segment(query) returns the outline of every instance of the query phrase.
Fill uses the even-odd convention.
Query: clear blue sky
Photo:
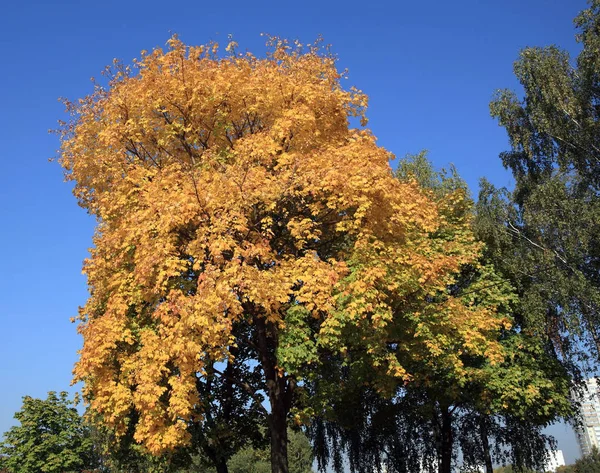
[[[489,117],[488,103],[495,89],[516,86],[511,67],[521,47],[554,43],[576,52],[572,19],[585,5],[584,0],[448,0],[342,1],[260,2],[181,0],[177,2],[137,1],[20,1],[4,2],[0,15],[0,182],[0,286],[4,295],[0,299],[0,433],[12,425],[23,395],[44,396],[47,391],[67,389],[80,340],[69,320],[88,295],[80,267],[90,245],[94,222],[76,204],[57,164],[48,162],[59,145],[56,137],[47,133],[64,114],[57,97],[77,98],[91,92],[90,80],[116,57],[128,62],[142,50],[164,45],[172,32],[177,32],[186,44],[200,44],[212,39],[225,43],[230,32],[245,50],[263,51],[263,32],[311,43],[320,33],[340,57],[340,67],[350,69],[349,85],[355,85],[370,95],[370,126],[382,145],[399,156],[427,148],[436,166],[454,163],[474,191],[479,177],[485,176],[498,185],[511,185],[511,178],[501,165],[497,154],[508,147],[504,131]],[[563,426],[555,429],[569,462],[578,455],[572,436]]]

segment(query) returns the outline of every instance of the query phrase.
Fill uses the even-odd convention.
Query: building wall
[[[551,472],[555,472],[557,468],[561,466],[565,466],[565,462],[562,450],[557,450],[553,452],[549,452],[549,459],[546,465],[546,470]]]
[[[600,391],[598,385],[597,378],[591,378],[586,381],[585,386],[586,389],[583,396],[578,396],[581,406],[582,421],[583,425],[575,429],[577,439],[581,455],[584,456],[590,454],[593,447],[600,448]]]

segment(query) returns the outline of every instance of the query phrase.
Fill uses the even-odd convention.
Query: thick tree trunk
[[[452,473],[452,458],[453,444],[452,421],[452,414],[447,406],[441,406],[441,419],[440,442],[440,466],[439,473]]]
[[[287,429],[287,412],[283,402],[279,402],[275,405],[271,404],[271,412],[269,420],[269,424],[271,437],[271,469],[272,473],[288,473],[288,465],[287,446],[288,442]]]
[[[223,458],[218,455],[215,449],[205,444],[202,449],[203,449],[204,453],[210,460],[216,469],[217,473],[228,473],[227,461]]]
[[[277,327],[268,323],[261,317],[256,317],[257,343],[262,369],[265,377],[266,389],[270,403],[270,412],[268,418],[268,424],[271,442],[271,473],[289,473],[288,465],[287,448],[288,439],[287,434],[287,417],[291,408],[293,392],[295,387],[295,381],[277,369],[276,350],[278,339]]]
[[[228,468],[227,463],[226,461],[222,459],[216,465],[215,464],[217,473],[228,473]]]
[[[489,441],[487,423],[485,418],[481,416],[480,421],[480,431],[482,442],[483,453],[486,473],[493,473],[493,467],[491,458]]]

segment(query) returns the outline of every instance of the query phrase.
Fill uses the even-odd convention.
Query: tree
[[[237,53],[235,42],[228,45],[229,56],[218,57],[216,44],[189,48],[173,37],[166,52],[144,53],[133,69],[117,65],[106,88],[97,86],[93,95],[67,105],[74,118],[63,126],[60,161],[81,205],[98,218],[93,250],[84,267],[91,294],[80,315],[83,344],[74,379],[85,382],[84,395],[93,411],[120,436],[134,423],[134,439],[156,454],[190,443],[204,430],[210,414],[205,388],[213,375],[251,398],[245,406],[262,414],[270,440],[272,473],[288,472],[287,427],[291,414],[300,423],[311,413],[302,406],[309,380],[322,360],[338,355],[378,375],[372,380],[383,393],[413,377],[406,368],[414,357],[455,370],[462,369],[456,346],[494,363],[503,357],[495,335],[507,322],[490,308],[478,309],[449,294],[440,298],[436,312],[427,311],[427,300],[452,284],[458,268],[477,259],[480,251],[464,221],[451,238],[442,236],[446,228],[440,207],[412,180],[401,181],[392,176],[388,152],[378,146],[369,130],[348,127],[353,116],[365,123],[366,96],[356,89],[343,90],[333,57],[315,46],[307,49],[273,38],[267,59]],[[236,394],[230,389],[210,390],[219,406]],[[466,196],[458,191],[443,206],[461,208]],[[239,349],[249,353],[240,363]]]
[[[591,453],[581,458],[576,461],[575,464],[563,466],[557,468],[556,473],[596,473],[600,472],[600,452],[595,447]]]
[[[60,473],[85,469],[94,469],[99,465],[89,433],[89,429],[85,424],[65,392],[57,393],[49,392],[46,400],[36,399],[26,395],[23,399],[23,407],[14,416],[21,424],[11,427],[4,435],[4,439],[0,446],[0,468],[4,468],[11,473]]]
[[[270,456],[268,448],[256,448],[249,446],[236,452],[228,461],[228,468],[231,473],[267,473],[271,471]],[[292,473],[312,473],[312,469],[313,457],[312,448],[306,435],[302,431],[290,430],[288,432],[289,471]],[[207,459],[200,456],[195,456],[189,466],[185,468],[176,470],[179,473],[214,473],[214,466]]]
[[[516,470],[510,465],[506,466],[503,466],[498,468],[494,470],[494,473],[516,473],[517,471],[520,473],[535,473],[535,470],[525,469],[527,470]]]
[[[503,361],[491,362],[484,357],[473,356],[457,337],[447,340],[446,351],[460,352],[460,370],[452,370],[431,356],[415,357],[405,364],[412,374],[412,383],[398,385],[389,398],[382,397],[373,388],[373,381],[363,372],[330,359],[322,378],[333,381],[322,392],[323,405],[311,429],[320,469],[324,470],[328,461],[337,472],[345,471],[340,452],[348,453],[350,471],[375,471],[384,466],[388,472],[436,471],[449,472],[460,448],[464,467],[485,465],[488,472],[492,472],[492,462],[511,462],[517,465],[538,468],[544,465],[547,447],[552,445],[552,439],[542,434],[542,427],[571,413],[568,378],[560,364],[547,355],[537,339],[524,333],[511,316],[518,302],[509,281],[497,273],[487,247],[478,261],[463,266],[445,292],[431,297],[422,312],[434,314],[444,307],[439,304],[449,294],[462,299],[464,304],[482,310],[486,308],[511,321],[496,336],[503,350]],[[445,205],[457,191],[466,193],[466,185],[455,172],[436,172],[423,154],[401,160],[397,174],[399,180],[415,178],[438,204],[446,227],[429,237],[442,241],[460,238],[461,232],[469,232],[474,211],[467,201],[461,206]],[[317,388],[312,397],[319,399]]]
[[[577,460],[574,466],[574,473],[596,473],[600,472],[600,451],[595,447],[591,453]]]
[[[289,469],[290,473],[312,473],[312,469],[313,457],[312,448],[305,434],[300,431],[289,431],[288,436],[289,442],[288,447]],[[229,463],[229,470],[233,473],[268,473],[271,469],[268,451],[256,449],[250,447],[236,453],[231,459]]]
[[[572,465],[562,465],[564,466],[560,466],[557,468],[555,473],[575,473],[574,466]]]
[[[117,437],[111,429],[94,418],[93,413],[88,411],[87,416],[91,426],[91,439],[100,458],[103,470],[112,473],[182,473],[189,466],[194,465],[194,459],[188,449],[183,448],[157,455],[152,455],[143,446],[138,444],[133,440],[132,433],[135,420],[131,420],[132,426],[126,434]]]
[[[525,95],[521,100],[512,91],[500,90],[491,104],[491,113],[507,131],[512,149],[501,155],[504,165],[511,170],[515,179],[515,190],[508,200],[515,204],[500,215],[496,214],[495,230],[487,236],[503,245],[505,263],[500,269],[516,283],[521,301],[523,316],[529,318],[528,328],[551,342],[556,355],[578,376],[578,370],[598,361],[600,340],[597,329],[600,318],[600,280],[597,275],[600,262],[600,200],[598,196],[600,181],[600,54],[600,2],[594,0],[575,20],[582,49],[574,64],[566,52],[554,47],[524,49],[515,65],[515,73],[524,88]],[[502,196],[487,187],[485,198],[502,200]]]
[[[574,419],[575,411],[570,394],[573,384],[572,376],[579,371],[567,358],[558,356],[552,338],[539,335],[544,333],[543,320],[531,305],[531,283],[538,280],[533,269],[529,273],[523,269],[540,255],[531,254],[531,242],[517,237],[506,228],[514,228],[513,223],[517,221],[518,210],[507,191],[496,189],[484,179],[481,183],[479,199],[475,207],[474,231],[478,239],[486,244],[483,259],[487,264],[493,266],[498,275],[510,283],[514,296],[511,302],[510,311],[513,324],[510,330],[503,335],[502,342],[507,355],[501,368],[494,373],[490,384],[495,387],[493,417],[485,422],[490,425],[490,434],[495,439],[495,463],[511,463],[519,468],[539,469],[544,466],[548,450],[556,447],[554,439],[541,433],[542,428],[559,420],[569,421]],[[486,462],[488,472],[492,462],[488,455]],[[531,398],[531,393],[535,393],[536,401]]]

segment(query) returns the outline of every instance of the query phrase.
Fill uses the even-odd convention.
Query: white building
[[[546,471],[554,473],[559,466],[565,466],[565,462],[562,450],[558,450],[554,451],[547,452],[549,453],[549,458],[546,464]]]
[[[583,396],[577,396],[581,406],[582,421],[583,425],[575,429],[577,439],[581,455],[584,456],[590,454],[593,447],[600,448],[600,393],[597,378],[591,378],[586,381]]]

